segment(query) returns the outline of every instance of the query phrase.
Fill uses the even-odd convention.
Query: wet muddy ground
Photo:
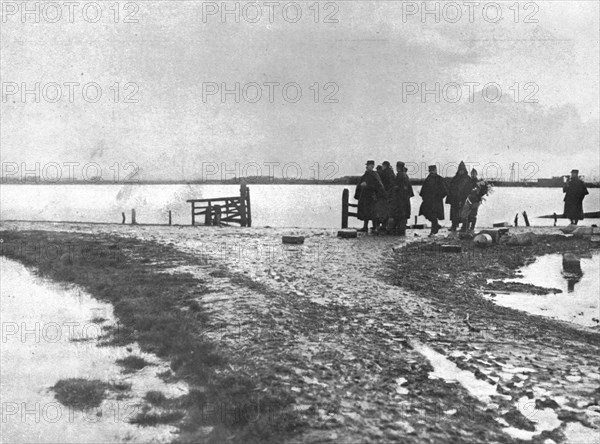
[[[196,299],[206,313],[205,334],[227,358],[228,364],[215,367],[216,381],[252,380],[252,393],[289,394],[284,409],[255,408],[251,417],[237,425],[223,419],[236,401],[224,387],[222,402],[212,410],[221,411],[221,420],[214,419],[199,433],[181,428],[180,442],[208,442],[227,437],[239,442],[382,442],[518,442],[519,438],[536,442],[595,442],[600,426],[599,330],[565,323],[500,306],[483,297],[489,279],[515,279],[515,271],[543,255],[570,251],[590,253],[592,248],[587,240],[549,236],[530,247],[495,246],[485,250],[474,249],[467,241],[444,238],[443,232],[431,239],[410,230],[406,239],[363,236],[353,240],[337,239],[333,230],[304,230],[167,227],[2,224],[14,236],[29,236],[12,231],[43,227],[47,235],[64,240],[101,239],[112,236],[173,247],[181,256],[139,258],[176,276],[191,276],[203,282],[204,290]],[[280,236],[295,233],[307,236],[304,245],[283,247]],[[434,245],[451,242],[465,247],[459,256],[439,252]]]
[[[156,375],[168,369],[168,365],[151,354],[142,352],[136,344],[130,344],[126,347],[100,346],[104,336],[103,328],[116,325],[111,305],[97,300],[76,287],[68,288],[38,277],[17,262],[1,257],[0,262],[2,278],[1,298],[2,306],[2,355],[1,359],[2,425],[3,441],[14,443],[101,443],[116,442],[163,443],[173,441],[177,430],[172,426],[137,427],[133,423],[149,404],[143,399],[147,392],[153,390],[167,397],[175,397],[188,392],[186,383],[167,384]],[[148,364],[143,367],[127,373],[118,361],[134,357]],[[89,382],[86,387],[74,386],[77,381]]]

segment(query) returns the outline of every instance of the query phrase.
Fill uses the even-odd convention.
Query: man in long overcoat
[[[379,190],[377,198],[376,209],[379,222],[383,231],[386,231],[388,227],[388,220],[391,216],[390,198],[395,179],[395,175],[389,161],[383,161],[381,169],[378,173],[380,177],[383,187],[383,191]]]
[[[571,176],[565,184],[562,191],[565,193],[564,202],[564,216],[569,219],[571,224],[577,224],[579,220],[583,220],[584,218],[583,206],[582,205],[584,197],[589,193],[585,184],[578,176],[579,171],[575,169],[571,171]]]
[[[375,162],[369,159],[366,164],[366,170],[360,180],[355,192],[354,198],[358,200],[357,217],[364,222],[364,226],[360,231],[368,232],[368,223],[370,219],[373,225],[373,229],[376,230],[378,225],[378,216],[376,210],[376,205],[378,193],[384,192],[382,182],[379,176],[374,170]]]
[[[426,219],[430,221],[432,225],[430,234],[433,235],[439,231],[440,226],[438,220],[444,220],[444,206],[443,199],[447,196],[448,192],[444,179],[437,174],[437,168],[434,164],[428,167],[429,171],[429,175],[424,182],[420,192],[423,201],[420,207],[419,215],[423,215]]]
[[[402,236],[406,235],[406,229],[407,221],[410,217],[411,211],[410,199],[414,196],[414,194],[410,180],[406,172],[405,163],[400,161],[396,162],[397,173],[393,185],[390,202],[391,212],[391,216],[394,222],[392,229],[394,232]]]
[[[469,176],[469,174],[463,161],[461,161],[456,174],[451,181],[449,187],[448,195],[446,199],[446,204],[450,204],[450,218],[452,225],[449,231],[456,231],[461,221],[461,209],[465,202],[470,190],[469,186],[471,182]]]

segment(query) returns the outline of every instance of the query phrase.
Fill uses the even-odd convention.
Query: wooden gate
[[[243,227],[251,227],[252,220],[251,216],[250,189],[244,183],[240,187],[240,196],[228,197],[186,200],[191,204],[191,225],[195,226],[198,218],[204,215],[204,225],[227,225],[230,223],[236,223]]]

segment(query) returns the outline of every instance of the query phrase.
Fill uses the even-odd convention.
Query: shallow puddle
[[[534,295],[526,293],[497,294],[493,299],[496,304],[521,310],[532,314],[545,316],[586,326],[596,326],[600,324],[595,320],[600,319],[600,284],[599,280],[600,264],[600,255],[596,254],[590,257],[583,257],[580,262],[582,274],[578,276],[564,272],[561,254],[552,254],[539,257],[535,262],[520,269],[521,278],[507,280],[507,282],[516,282],[561,289],[562,293],[543,295]]]
[[[145,403],[142,399],[148,390],[162,391],[169,398],[187,393],[187,386],[183,384],[166,384],[156,375],[169,367],[154,355],[141,352],[137,345],[126,347],[98,346],[102,325],[116,325],[111,305],[97,301],[77,288],[68,288],[36,276],[19,263],[2,257],[0,261],[2,278],[1,295],[2,329],[0,367],[0,389],[2,400],[2,437],[5,442],[18,443],[65,443],[168,442],[175,438],[176,429],[171,426],[141,427],[128,422],[140,413]],[[104,382],[131,385],[130,389],[107,392],[107,398],[97,407],[80,410],[60,404],[51,389],[59,380],[68,378],[98,379]],[[128,374],[114,361],[131,355],[141,357],[153,365]]]
[[[496,386],[492,385],[487,382],[476,378],[473,373],[459,368],[458,366],[441,354],[426,345],[413,341],[411,344],[414,349],[428,359],[435,370],[430,374],[430,377],[443,379],[447,382],[458,382],[469,391],[470,394],[486,404],[491,401],[491,396],[501,396],[496,390]]]

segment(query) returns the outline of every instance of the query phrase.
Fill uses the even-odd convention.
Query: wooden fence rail
[[[192,226],[196,225],[197,217],[204,215],[204,225],[218,225],[232,223],[236,223],[243,227],[251,227],[252,220],[251,216],[250,195],[250,190],[244,183],[240,187],[240,195],[231,197],[196,199],[187,200],[191,205],[191,222]]]

